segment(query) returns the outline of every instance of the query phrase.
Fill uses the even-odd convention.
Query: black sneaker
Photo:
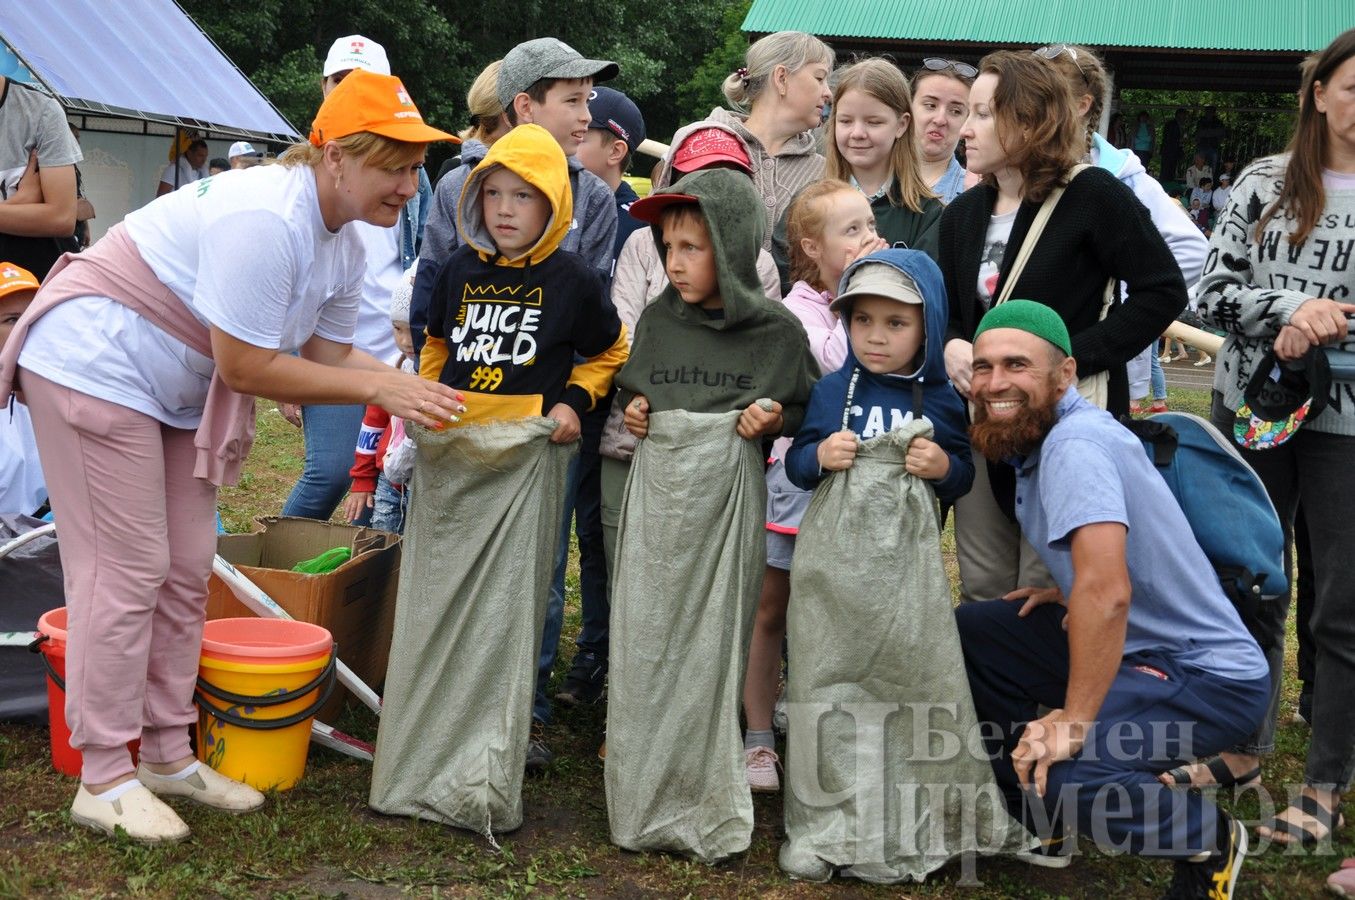
[[[531,728],[525,766],[525,771],[529,773],[538,773],[544,771],[553,759],[553,753],[549,750],[544,741],[544,723],[533,718]]]
[[[600,700],[604,691],[606,680],[606,665],[595,654],[581,650],[576,656],[560,690],[555,696],[556,700],[572,707],[593,704]]]
[[[1239,821],[1220,812],[1220,816],[1226,821],[1229,831],[1226,850],[1211,854],[1199,861],[1176,861],[1173,881],[1162,900],[1232,900],[1233,895],[1248,847],[1248,840],[1245,828]]]

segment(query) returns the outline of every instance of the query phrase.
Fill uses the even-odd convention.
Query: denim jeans
[[[1297,508],[1302,503],[1312,569],[1313,603],[1309,621],[1313,643],[1315,679],[1312,712],[1312,728],[1304,780],[1311,787],[1342,792],[1349,785],[1355,766],[1355,706],[1345,693],[1355,680],[1355,562],[1350,546],[1350,511],[1355,508],[1355,473],[1350,466],[1355,457],[1355,437],[1315,431],[1303,426],[1282,446],[1264,450],[1239,450],[1261,479],[1285,527],[1286,571],[1292,571],[1291,545]],[[1270,630],[1265,650],[1274,680],[1283,673],[1285,624],[1290,600],[1286,595],[1280,603],[1264,604],[1275,608],[1262,624]],[[1278,685],[1273,685],[1270,708],[1257,733],[1240,750],[1251,753],[1269,753],[1274,747],[1275,718],[1278,708]],[[1215,391],[1210,420],[1227,435],[1233,434],[1234,414]]]
[[[371,515],[370,527],[377,529],[402,534],[407,504],[407,490],[400,490],[387,479],[383,471],[378,476]]]
[[[1155,345],[1150,356],[1150,370],[1151,398],[1155,401],[1167,399],[1167,390],[1164,370],[1157,353]]]
[[[1146,652],[1122,659],[1083,748],[1074,757],[1049,767],[1044,798],[1020,789],[1010,756],[1027,724],[1039,715],[1038,707],[1063,708],[1071,663],[1068,636],[1063,629],[1064,608],[1045,604],[1024,618],[1017,615],[1022,603],[994,600],[958,606],[955,616],[975,708],[997,781],[1012,815],[1041,837],[1050,837],[1046,824],[1057,815],[1076,816],[1076,830],[1104,846],[1143,855],[1182,859],[1218,846],[1219,810],[1203,792],[1168,789],[1155,776],[1179,764],[1227,748],[1255,726],[1267,705],[1268,678],[1240,681],[1180,667],[1169,654]]]
[[[605,669],[608,652],[610,603],[607,564],[603,546],[601,514],[601,459],[597,452],[597,440],[584,437],[585,447],[571,464],[555,570],[549,596],[540,654],[533,717],[546,724],[551,720],[551,707],[547,692],[548,684],[558,652],[563,620],[565,581],[571,527],[577,536],[579,545],[582,626],[575,643],[580,652],[591,653]]]
[[[351,485],[349,472],[353,465],[357,439],[366,407],[360,405],[315,405],[302,407],[302,425],[305,444],[305,459],[303,472],[284,505],[282,515],[324,520],[330,518]],[[370,511],[365,511],[354,524],[366,524],[370,517]]]

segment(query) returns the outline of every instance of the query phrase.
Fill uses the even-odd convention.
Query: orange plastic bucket
[[[287,790],[303,777],[312,720],[334,687],[336,654],[330,631],[306,622],[259,618],[213,619],[205,625],[196,699],[200,709],[196,748],[200,760],[228,776],[263,790]]]
[[[82,765],[82,753],[70,745],[71,732],[64,716],[67,632],[67,611],[64,606],[47,612],[40,617],[37,630],[41,636],[36,645],[47,667],[47,693],[49,709],[49,742],[53,767],[62,774],[78,778]],[[134,740],[128,744],[133,764],[137,764],[139,740]]]

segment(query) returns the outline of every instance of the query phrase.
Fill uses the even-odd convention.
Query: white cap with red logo
[[[326,78],[338,72],[360,68],[377,74],[390,76],[391,71],[384,46],[362,35],[351,35],[337,39],[331,46],[322,69],[322,77]]]

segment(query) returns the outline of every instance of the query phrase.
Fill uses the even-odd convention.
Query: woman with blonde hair
[[[935,259],[937,253],[938,227],[943,207],[921,176],[913,130],[910,87],[902,72],[888,60],[876,58],[859,61],[839,72],[832,100],[833,140],[828,142],[826,177],[850,183],[866,196],[875,215],[877,233],[891,246],[922,250]]]
[[[295,145],[277,165],[224,174],[193,190],[173,192],[128,215],[89,251],[60,260],[0,354],[0,397],[20,389],[30,409],[60,535],[68,614],[66,719],[84,763],[71,817],[85,826],[149,843],[183,840],[190,830],[160,796],[177,796],[238,814],[259,808],[265,796],[195,761],[187,729],[198,717],[192,701],[205,614],[206,586],[216,546],[215,510],[218,485],[235,483],[253,438],[255,395],[293,403],[377,405],[427,426],[465,411],[456,391],[399,371],[351,347],[363,280],[363,249],[351,222],[392,227],[415,192],[427,142],[456,139],[425,124],[399,79],[356,70],[325,98],[306,144]],[[140,739],[140,766],[134,766],[126,745]]]
[[[471,123],[461,134],[459,165],[440,175],[430,204],[420,255],[420,276],[416,277],[410,311],[410,325],[416,353],[423,347],[432,288],[441,264],[460,243],[455,211],[464,185],[473,169],[485,158],[491,145],[510,130],[497,90],[497,81],[502,60],[495,60],[486,66],[471,85],[466,97]],[[436,254],[429,255],[434,248],[438,248]]]
[[[477,142],[486,148],[510,129],[497,93],[497,80],[502,61],[496,60],[485,67],[473,82],[466,95],[467,109],[471,117],[471,124],[459,133],[462,142],[461,159],[466,161],[470,142]]]
[[[800,189],[824,175],[824,157],[817,152],[815,131],[821,124],[832,95],[827,82],[835,62],[834,50],[816,37],[802,32],[782,31],[763,37],[747,48],[745,64],[725,79],[722,90],[734,111],[716,107],[707,118],[734,131],[748,148],[755,186],[762,198],[767,218],[763,249],[769,249],[774,228]]]

